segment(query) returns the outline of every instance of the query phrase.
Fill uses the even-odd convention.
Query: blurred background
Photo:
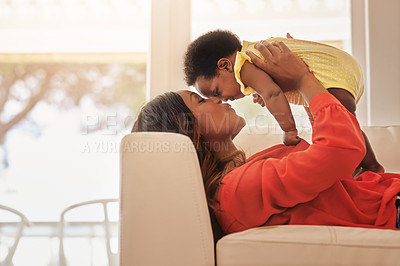
[[[352,53],[352,35],[351,0],[165,0],[0,0],[0,204],[19,211],[31,224],[26,224],[12,259],[14,265],[114,265],[110,257],[117,252],[117,233],[119,182],[119,142],[130,130],[139,110],[159,89],[152,90],[152,86],[171,70],[168,66],[155,70],[158,53],[168,54],[175,46],[173,40],[157,41],[158,27],[168,12],[173,16],[182,12],[188,19],[185,40],[189,41],[208,31],[219,28],[231,30],[243,40],[255,41],[272,37],[284,36],[288,31],[295,38],[320,41]],[[275,122],[265,109],[253,104],[250,96],[232,103],[238,114],[244,116],[248,124],[274,126]],[[0,215],[0,262],[6,260],[18,233],[13,216]],[[295,118],[299,127],[310,128],[303,108],[292,106]],[[89,201],[86,205],[72,210],[69,223],[64,222],[62,214],[69,206]],[[164,91],[186,88],[180,79],[176,87],[162,83]],[[182,46],[176,45],[178,59],[184,53]],[[104,214],[104,206],[109,206],[109,212]],[[109,220],[110,224],[103,224],[106,215]],[[183,11],[175,9],[184,3]],[[172,11],[164,11],[163,6],[170,7]],[[182,75],[178,61],[176,70]],[[172,38],[182,36],[178,31]],[[100,208],[90,208],[98,203]],[[90,202],[104,199],[109,201]]]

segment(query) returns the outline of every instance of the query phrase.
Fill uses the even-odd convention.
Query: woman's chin
[[[241,126],[240,131],[245,125],[246,127],[246,122],[244,118],[240,116],[239,117],[241,122]]]
[[[236,125],[234,129],[234,131],[232,135],[232,140],[237,136],[246,124],[246,123],[244,118],[240,116],[238,116],[238,120]]]

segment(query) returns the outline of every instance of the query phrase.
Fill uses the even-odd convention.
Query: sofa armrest
[[[196,152],[190,139],[184,135],[169,133],[150,133],[146,132],[127,135],[122,139],[120,152],[121,158],[120,173],[121,177],[120,190],[120,262],[122,266],[139,265],[214,265],[214,246],[211,226],[201,174]]]

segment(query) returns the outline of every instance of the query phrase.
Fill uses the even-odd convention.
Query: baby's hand
[[[255,93],[251,95],[253,95],[253,102],[256,103],[260,104],[263,107],[265,107],[265,103],[263,99],[259,94]]]
[[[285,132],[284,131],[283,141],[286,146],[295,146],[299,143],[301,139],[299,138],[297,133],[298,133],[296,129],[291,131]]]

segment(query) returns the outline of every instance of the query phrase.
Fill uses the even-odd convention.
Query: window
[[[146,63],[149,41],[149,20],[150,0],[120,0],[116,1],[94,0],[35,0],[31,1],[2,1],[0,12],[0,37],[2,41],[0,48],[0,185],[1,204],[9,206],[20,211],[32,222],[46,222],[50,229],[40,228],[32,233],[30,238],[22,238],[14,260],[14,265],[47,265],[54,259],[56,247],[47,235],[54,229],[51,223],[59,221],[61,211],[69,205],[84,201],[102,198],[118,198],[119,188],[119,143],[123,135],[129,133],[138,110],[145,103]]]
[[[284,37],[288,31],[294,38],[318,41],[332,45],[351,53],[351,47],[350,0],[249,0],[243,1],[231,0],[192,0],[192,40],[211,30],[218,29],[227,29],[238,35],[241,40],[256,41],[273,37]],[[231,103],[239,115],[243,116],[249,125],[266,126],[277,125],[274,119],[265,109],[252,103],[252,97],[246,97]],[[302,107],[291,105],[297,126],[304,127],[309,127],[308,117]]]

